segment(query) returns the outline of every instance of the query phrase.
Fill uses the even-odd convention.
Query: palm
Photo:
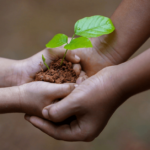
[[[46,63],[49,65],[54,60],[58,58],[63,58],[65,51],[66,50],[62,50],[61,46],[60,48],[54,49],[45,49],[31,57],[21,61],[18,65],[17,70],[17,81],[18,85],[19,85],[33,81],[36,73],[37,73],[43,69],[44,70],[46,70],[46,66],[43,64],[42,59],[42,53],[46,59]],[[69,61],[70,61],[75,64],[79,62],[79,60],[75,60],[75,59],[74,55],[73,57],[65,58]],[[76,65],[76,68],[74,68],[75,73],[76,72],[80,72],[80,65]]]
[[[18,64],[17,78],[18,82],[17,80],[18,85],[19,85],[33,81],[34,79],[35,74],[43,69],[45,70],[47,68],[43,65],[39,65],[44,63],[42,63],[42,54],[46,57],[46,61],[49,66],[50,62],[58,57],[58,54],[57,57],[54,53],[53,55],[51,54],[50,56],[50,53],[48,49],[46,49],[38,53],[31,57],[24,60],[21,60],[21,63]]]

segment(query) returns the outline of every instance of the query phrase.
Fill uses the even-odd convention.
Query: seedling
[[[42,59],[44,64],[47,68],[49,71],[50,69],[45,61],[47,60],[45,59],[44,55],[42,55]]]
[[[77,21],[75,24],[74,29],[74,34],[72,37],[71,41],[68,44],[68,36],[67,36],[64,34],[58,34],[53,37],[51,41],[49,41],[46,45],[47,48],[54,48],[59,47],[63,45],[66,50],[66,51],[61,62],[61,66],[68,50],[72,50],[80,48],[92,48],[93,46],[91,42],[88,38],[94,37],[98,37],[102,35],[108,34],[114,31],[115,29],[115,28],[111,20],[111,19],[108,18],[103,16],[97,15],[96,16],[86,17]],[[74,39],[75,35],[80,36],[82,37],[75,38]],[[46,65],[48,64],[43,63]]]

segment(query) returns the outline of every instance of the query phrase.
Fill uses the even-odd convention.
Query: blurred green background
[[[57,33],[63,33],[72,36],[74,24],[77,20],[86,16],[98,15],[98,14],[110,17],[122,0],[50,0],[0,0],[0,57],[4,57],[14,59],[24,59],[36,53],[44,48],[46,43]],[[131,98],[126,102],[116,111],[103,131],[94,141],[89,143],[77,142],[64,142],[55,140],[43,133],[24,120],[24,114],[4,114],[0,115],[0,150],[71,150],[83,149],[90,150],[150,150],[150,93],[148,90]],[[142,46],[134,56],[140,53],[150,47],[150,39]]]

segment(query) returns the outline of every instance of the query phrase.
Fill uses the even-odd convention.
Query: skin
[[[131,96],[135,94],[150,89],[150,68],[148,64],[150,63],[150,49],[145,52],[137,57],[125,63],[115,66],[107,67],[88,79],[82,83],[69,95],[63,99],[63,100],[48,106],[43,110],[43,114],[46,119],[51,120],[49,121],[33,116],[25,116],[26,119],[36,127],[54,138],[59,140],[72,141],[91,141],[95,139],[100,133],[106,125],[109,119],[115,110],[125,101]],[[74,120],[68,124],[65,124],[57,125],[51,122],[61,122],[71,116],[77,116]]]
[[[123,0],[112,16],[111,19],[116,29],[112,34],[107,35],[96,38],[92,38],[91,41],[93,45],[93,48],[79,49],[67,52],[66,59],[74,63],[81,63],[82,69],[89,77],[105,67],[119,64],[127,60],[150,36],[150,32],[149,28],[150,24],[150,16],[149,12],[150,8],[150,0]],[[1,80],[0,87],[5,87],[9,86],[20,85],[32,81],[35,74],[41,70],[39,66],[41,59],[42,53],[46,59],[46,63],[48,64],[57,57],[62,58],[65,51],[62,47],[54,49],[46,49],[31,57],[27,59],[19,61],[14,61],[2,58],[0,58],[0,66],[2,69],[0,78]],[[79,56],[80,60],[75,59],[75,55]],[[79,83],[83,81],[85,77],[81,78]],[[42,67],[46,70],[45,66]]]
[[[150,8],[150,0],[123,0],[119,7],[115,11],[111,18],[116,28],[115,32],[109,35],[91,39],[94,47],[91,49],[81,50],[69,51],[70,56],[75,54],[79,56],[81,60],[81,66],[88,76],[93,76],[88,79],[79,85],[72,93],[61,101],[55,104],[50,105],[43,110],[43,116],[50,121],[47,121],[37,117],[33,116],[26,116],[25,118],[35,126],[44,132],[53,137],[60,140],[73,141],[91,141],[98,136],[103,129],[107,123],[109,119],[115,110],[129,97],[135,94],[143,91],[149,89],[150,82],[149,78],[150,72],[148,64],[150,63],[149,59],[150,55],[150,50],[134,59],[123,64],[117,65],[127,60],[150,36],[150,32],[149,28],[150,24],[150,16],[149,12]],[[57,125],[53,122],[60,122],[73,115],[77,118],[69,124]],[[110,67],[104,68],[107,66],[112,66]],[[80,81],[83,82],[82,78]],[[97,71],[102,70],[99,72]]]
[[[91,41],[93,45],[93,48],[79,49],[67,52],[68,55],[75,55],[75,54],[79,56],[81,60],[81,64],[82,68],[86,73],[89,77],[93,75],[105,67],[119,64],[128,60],[131,55],[149,38],[150,34],[150,29],[149,31],[150,23],[150,12],[149,14],[150,6],[150,1],[148,0],[123,0],[122,2],[111,17],[111,19],[116,29],[113,33],[96,38],[91,38]],[[63,52],[63,49],[59,50]]]
[[[75,84],[71,83],[72,84],[53,84],[45,82],[40,81],[38,82],[33,82],[25,84],[20,86],[16,86],[5,88],[1,88],[0,93],[0,113],[10,113],[15,112],[26,113],[31,115],[35,115],[41,117],[43,117],[42,113],[42,109],[46,106],[51,104],[55,102],[53,101],[58,101],[58,99],[61,99],[65,97],[75,88]]]
[[[34,81],[34,77],[37,72],[41,71],[41,66],[39,65],[42,60],[42,53],[46,58],[48,66],[54,59],[63,57],[63,51],[61,54],[55,53],[55,54],[51,51],[53,50],[46,49],[42,51],[29,58],[22,60],[13,60],[2,58],[0,58],[0,68],[1,66],[0,75],[0,113],[6,113],[17,112],[26,113],[31,115],[35,115],[41,117],[43,117],[42,113],[42,109],[46,106],[51,104],[55,101],[58,101],[58,99],[61,99],[68,95],[77,85],[78,84],[53,84],[45,82],[31,82]],[[73,55],[71,56],[73,57],[65,58],[75,64],[73,64],[73,68],[77,74],[81,76],[80,71],[81,73],[81,68],[80,64],[76,64],[80,62],[80,58],[77,57]],[[43,65],[42,68],[44,70],[47,68]]]
[[[13,60],[2,58],[0,56],[0,69],[1,67],[0,74],[0,87],[6,87],[17,86],[33,81],[36,73],[41,71],[41,67],[44,70],[46,70],[46,66],[44,65],[42,61],[42,53],[46,59],[46,63],[49,65],[53,60],[58,58],[62,58],[64,54],[64,50],[60,53],[55,53],[55,49],[45,49],[40,52],[36,54],[29,58],[22,60]],[[81,71],[81,67],[80,64],[77,64],[80,62],[80,58],[75,57],[75,55],[71,55],[68,59],[68,57],[66,57],[66,60],[71,61],[74,65],[74,67],[73,68],[76,73],[77,74],[79,75]],[[38,64],[42,63],[42,67]]]
[[[80,49],[67,53],[66,59],[74,59],[75,54],[79,56],[81,60],[82,68],[88,76],[93,76],[86,81],[85,81],[77,88],[67,97],[63,101],[56,103],[57,108],[55,108],[55,104],[51,105],[47,108],[49,113],[48,118],[45,114],[43,109],[43,115],[48,119],[55,122],[62,121],[68,117],[73,114],[78,118],[69,125],[57,126],[49,122],[36,117],[26,117],[27,121],[28,120],[37,127],[57,139],[65,140],[78,141],[78,140],[85,141],[90,141],[94,139],[100,132],[106,124],[109,118],[118,106],[126,99],[126,95],[122,94],[119,89],[125,90],[124,85],[126,88],[126,83],[131,83],[131,78],[135,83],[137,82],[130,77],[130,79],[124,82],[120,79],[123,76],[128,77],[131,73],[134,77],[134,75],[138,70],[132,63],[124,67],[120,65],[121,67],[110,67],[111,69],[106,68],[102,72],[96,73],[100,70],[107,66],[115,65],[123,62],[127,60],[148,38],[150,34],[149,28],[150,24],[149,16],[150,4],[150,0],[123,0],[111,18],[116,28],[115,32],[109,35],[91,39],[94,47],[93,49],[80,50]],[[3,87],[19,85],[32,81],[35,74],[37,72],[40,70],[38,65],[40,62],[42,53],[45,56],[48,64],[57,56],[61,56],[64,51],[62,48],[58,48],[55,52],[51,49],[47,50],[47,49],[37,55],[25,60],[11,63],[9,65],[4,63],[4,65],[2,66],[4,74],[2,74],[0,86]],[[116,82],[118,82],[118,72],[116,71],[123,69],[121,68],[130,68],[130,71],[127,69],[128,74],[127,75],[123,74],[119,76],[120,81],[119,82],[122,86],[117,85]],[[84,72],[82,76],[78,82],[81,83],[85,78]],[[56,115],[61,113],[60,118]],[[146,78],[145,74],[140,75]],[[1,107],[5,106],[7,109],[7,105],[2,105]],[[69,130],[70,125],[73,130]],[[117,72],[116,79],[114,74]],[[102,109],[103,113],[98,112]],[[12,100],[8,98],[9,103]],[[134,66],[137,70],[133,70]],[[26,113],[29,113],[33,114],[30,111]],[[8,66],[12,66],[10,67],[8,71]],[[22,97],[23,93],[19,95]],[[17,90],[14,90],[13,94]],[[140,83],[142,84],[142,79]],[[97,123],[99,127],[96,126]],[[113,68],[118,68],[116,69],[112,69]],[[4,91],[7,89],[3,89]],[[135,93],[137,92],[135,89]],[[1,101],[5,103],[5,101]],[[40,112],[38,115],[40,116]],[[97,73],[96,75],[93,74]]]

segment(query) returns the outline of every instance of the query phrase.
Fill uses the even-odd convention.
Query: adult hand
[[[43,109],[43,114],[44,118],[51,121],[49,121],[33,116],[26,116],[25,118],[36,127],[56,139],[68,141],[91,141],[98,136],[105,126],[113,113],[117,108],[127,97],[122,94],[121,88],[116,74],[117,70],[116,66],[112,66],[104,69],[80,84],[72,93],[62,100],[58,102],[48,106]],[[57,125],[53,122],[61,122],[70,117],[75,115],[76,119],[71,122],[72,123],[66,124]]]
[[[68,51],[67,56],[71,56],[71,57],[75,55],[79,56],[81,60],[80,62],[83,70],[87,75],[89,77],[95,74],[102,69],[108,66],[110,66],[118,64],[123,62],[124,60],[122,56],[122,55],[119,54],[115,48],[109,45],[106,39],[107,39],[107,36],[103,36],[96,38],[92,38],[90,39],[92,43],[93,47],[94,48],[86,48],[78,49],[70,51]]]

